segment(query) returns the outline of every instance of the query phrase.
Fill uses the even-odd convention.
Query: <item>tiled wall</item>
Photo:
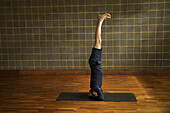
[[[26,69],[89,69],[88,61],[94,41],[95,29],[97,21],[97,15],[107,12],[112,15],[112,19],[104,21],[102,29],[102,39],[103,41],[102,46],[103,50],[102,63],[103,69],[170,69],[170,0],[0,0],[0,70],[19,69],[21,70]]]

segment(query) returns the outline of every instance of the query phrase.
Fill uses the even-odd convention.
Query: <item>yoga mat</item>
[[[108,101],[119,102],[137,102],[135,95],[132,93],[103,93],[104,95],[104,101]],[[92,100],[88,97],[88,93],[86,92],[61,92],[61,93],[56,100],[57,101],[63,100],[74,101],[94,101],[96,100]]]

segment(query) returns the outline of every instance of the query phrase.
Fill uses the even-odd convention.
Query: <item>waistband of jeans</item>
[[[93,50],[97,50],[102,51],[103,49],[102,47],[101,49],[95,48],[93,46]]]

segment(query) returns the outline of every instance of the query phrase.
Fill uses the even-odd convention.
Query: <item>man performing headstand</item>
[[[111,15],[107,13],[106,14],[100,15],[98,17],[98,21],[95,34],[95,41],[93,49],[92,47],[92,52],[90,57],[89,59],[89,63],[91,70],[91,75],[90,88],[91,88],[89,92],[89,97],[94,100],[104,100],[103,92],[101,86],[102,86],[103,70],[102,72],[101,61],[102,51],[101,44],[102,40],[101,39],[101,28],[102,24],[105,19],[111,18]]]

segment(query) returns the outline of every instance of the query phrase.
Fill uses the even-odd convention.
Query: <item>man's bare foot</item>
[[[108,13],[106,13],[102,15],[98,15],[98,19],[101,21],[105,20],[106,19],[110,19],[111,17],[112,16]]]

